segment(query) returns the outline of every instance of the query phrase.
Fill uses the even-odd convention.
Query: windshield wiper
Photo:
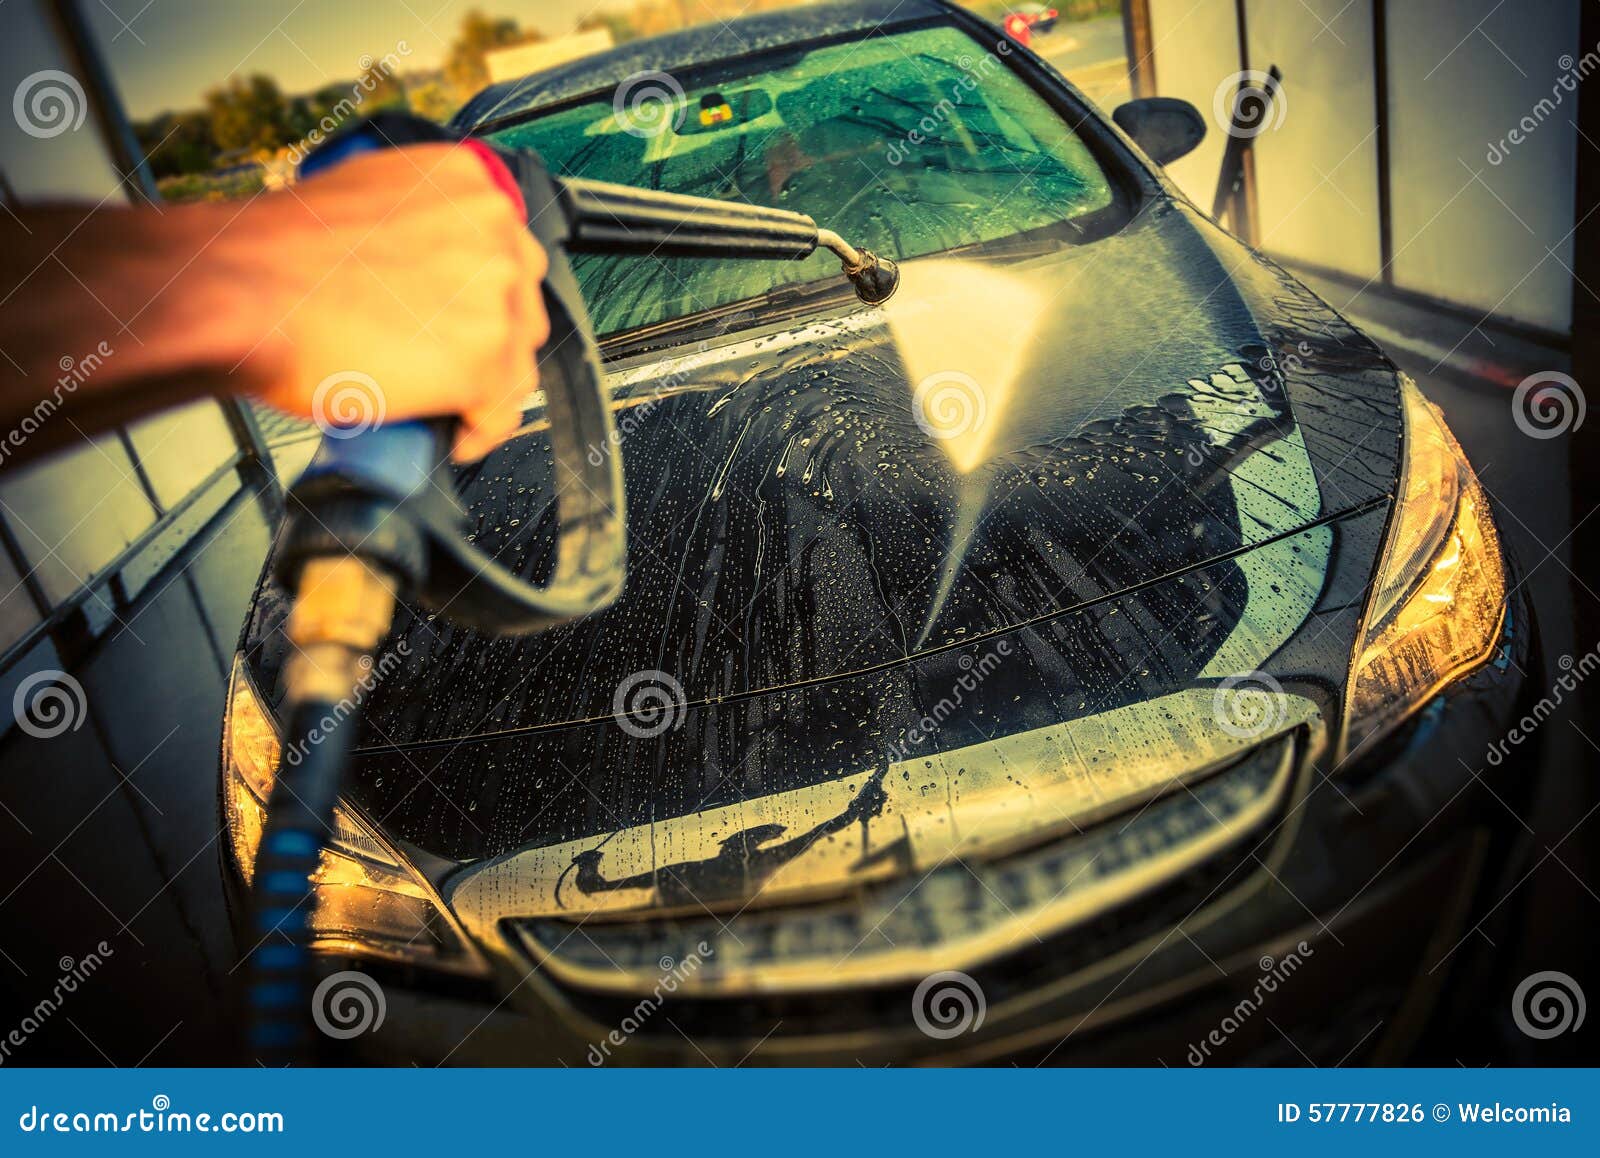
[[[695,340],[722,335],[761,324],[786,320],[836,301],[856,301],[848,286],[827,277],[811,281],[782,285],[748,298],[602,337],[600,351],[605,361],[614,361]],[[922,256],[918,259],[977,259],[997,261],[1023,260],[1055,253],[1080,243],[1090,233],[1076,220],[1067,219],[1037,230],[968,244]]]
[[[758,295],[646,326],[619,332],[600,339],[600,351],[605,361],[612,361],[709,336],[719,336],[769,322],[782,321],[831,302],[859,302],[847,283],[842,285],[832,278],[825,279],[776,287]]]

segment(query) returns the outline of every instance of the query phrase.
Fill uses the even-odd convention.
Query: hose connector
[[[302,568],[296,597],[285,631],[293,647],[284,667],[285,688],[290,704],[313,702],[337,703],[346,699],[366,673],[366,664],[391,626],[395,603],[393,579],[358,556],[344,555],[307,560]]]

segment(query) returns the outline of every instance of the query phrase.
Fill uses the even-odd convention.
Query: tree
[[[613,11],[599,11],[584,17],[576,29],[579,33],[603,29],[609,32],[615,44],[622,44],[637,38],[639,32],[631,16],[625,13]]]
[[[203,172],[210,169],[217,150],[208,116],[199,109],[179,113],[165,112],[144,122],[134,123],[133,130],[153,176],[160,178]]]
[[[451,87],[436,81],[428,81],[423,83],[408,86],[406,95],[409,106],[413,113],[439,123],[447,123],[461,105]]]
[[[275,81],[269,77],[258,74],[247,79],[236,77],[225,86],[212,89],[206,94],[206,105],[212,136],[218,148],[224,151],[275,149],[293,139],[289,130],[287,105]]]
[[[370,62],[356,81],[355,90],[361,92],[361,105],[363,113],[370,113],[384,108],[406,105],[406,91],[404,85],[391,69],[394,62],[392,58],[386,65],[385,60],[370,56],[363,58]]]
[[[337,83],[324,86],[310,95],[307,102],[312,123],[319,124],[326,118],[331,118],[331,122],[335,124],[340,122],[353,100],[350,85]]]
[[[489,79],[484,57],[489,50],[519,44],[536,42],[545,38],[537,31],[523,31],[513,18],[489,18],[481,10],[473,9],[464,17],[460,33],[451,46],[445,64],[445,71],[449,80],[463,96],[474,93],[486,85]]]

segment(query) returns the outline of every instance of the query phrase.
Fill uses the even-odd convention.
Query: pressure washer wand
[[[292,649],[283,674],[289,718],[253,879],[254,919],[247,1016],[250,1058],[268,1065],[311,1059],[313,882],[357,735],[359,687],[402,599],[458,624],[495,634],[529,633],[572,620],[609,605],[620,592],[625,568],[625,513],[620,459],[592,327],[566,256],[579,253],[802,261],[821,247],[835,252],[861,300],[876,305],[892,294],[899,278],[895,263],[850,245],[803,214],[551,175],[533,152],[493,150],[422,119],[386,112],[343,132],[307,158],[301,174],[327,169],[361,153],[412,143],[450,141],[482,153],[551,258],[543,293],[552,333],[538,360],[557,484],[554,569],[543,586],[531,583],[471,544],[450,461],[456,423],[445,420],[401,422],[328,440],[288,495],[288,518],[273,557],[273,576],[294,598],[285,631]]]
[[[893,261],[852,245],[807,215],[747,204],[687,196],[575,178],[556,180],[570,231],[567,252],[659,256],[802,260],[824,247],[840,258],[842,270],[865,303],[876,305],[886,301],[898,286],[898,268]]]

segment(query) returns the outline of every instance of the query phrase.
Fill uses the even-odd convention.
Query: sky
[[[569,33],[584,16],[601,8],[632,8],[632,0],[96,0],[83,6],[102,43],[129,114],[137,120],[161,111],[198,107],[205,90],[234,74],[262,73],[275,77],[285,92],[297,93],[358,75],[363,54],[379,60],[391,52],[402,58],[401,71],[439,66],[466,13],[476,6],[492,17],[505,16],[552,36]]]

